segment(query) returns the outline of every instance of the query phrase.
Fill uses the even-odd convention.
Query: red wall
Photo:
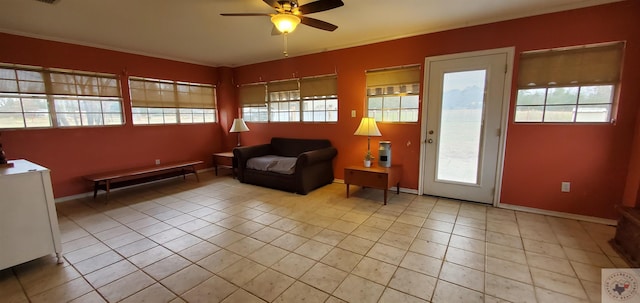
[[[568,125],[556,124],[516,124],[512,122],[516,91],[514,78],[511,100],[501,199],[501,203],[615,219],[614,205],[622,203],[627,178],[639,178],[638,166],[629,167],[634,133],[637,123],[640,77],[636,70],[640,63],[640,17],[640,1],[628,1],[618,3],[429,34],[381,43],[239,67],[234,69],[236,82],[241,84],[333,73],[338,73],[339,122],[327,124],[285,123],[249,123],[252,132],[243,134],[244,142],[251,144],[266,142],[273,136],[329,138],[339,150],[336,165],[336,178],[343,178],[343,168],[348,165],[359,163],[366,148],[366,138],[353,136],[365,107],[365,70],[410,64],[423,64],[425,57],[485,49],[515,46],[516,54],[525,51],[615,41],[627,41],[627,46],[616,123]],[[390,124],[379,123],[383,138],[374,138],[372,145],[377,148],[378,139],[393,141],[393,161],[403,165],[402,188],[418,189],[419,183],[420,123]],[[562,193],[559,187],[562,181],[571,181],[571,193]],[[357,117],[351,118],[351,109],[357,110]],[[635,201],[633,194],[623,200]],[[516,63],[514,75],[518,75]],[[634,162],[640,161],[634,154]]]
[[[631,153],[631,157],[624,195],[623,202],[624,206],[640,208],[640,106],[636,120],[636,125],[635,136],[633,140],[633,144]]]
[[[126,122],[124,126],[54,129],[3,130],[0,138],[9,159],[24,158],[50,168],[55,196],[62,197],[89,191],[92,187],[81,176],[115,169],[153,165],[158,158],[164,163],[182,160],[202,160],[206,162],[201,168],[211,165],[211,152],[222,150],[221,143],[221,132],[218,124],[151,126],[132,126],[131,121],[131,114],[127,83],[123,81],[123,93],[125,117]],[[127,75],[204,83],[216,84],[218,76],[215,68],[100,49],[4,34],[0,33],[0,62],[101,72],[117,74],[123,77]]]
[[[155,158],[164,161],[187,159],[203,159],[210,165],[210,153],[229,149],[235,145],[236,135],[227,133],[233,119],[238,116],[236,93],[237,84],[338,73],[339,119],[338,123],[248,123],[251,132],[241,134],[243,145],[264,143],[274,136],[330,139],[339,151],[335,166],[336,177],[342,179],[344,166],[361,163],[366,147],[366,138],[353,135],[365,109],[365,70],[411,64],[423,64],[425,57],[470,51],[514,46],[517,54],[524,51],[614,41],[627,41],[616,123],[576,125],[548,124],[516,124],[512,122],[516,90],[512,89],[501,203],[615,219],[614,204],[635,205],[640,175],[640,77],[636,70],[640,63],[640,1],[625,1],[606,5],[429,34],[386,42],[233,68],[214,68],[87,47],[1,34],[0,62],[16,63],[217,84],[220,123],[203,125],[133,126],[129,123],[120,127],[2,131],[2,140],[9,158],[25,158],[52,168],[55,196],[60,197],[88,191],[90,187],[80,177],[85,174],[135,165],[151,164]],[[391,140],[393,144],[393,161],[403,165],[402,188],[418,189],[420,123],[378,124],[383,136],[372,140],[372,148],[376,149],[379,140]],[[571,193],[560,193],[561,181],[572,181]],[[127,88],[123,86],[126,117],[130,119]],[[356,110],[357,117],[351,118],[351,110]]]

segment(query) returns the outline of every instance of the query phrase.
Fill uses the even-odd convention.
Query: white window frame
[[[302,116],[301,117],[303,122],[311,122],[315,123],[328,122],[338,122],[338,99],[336,95],[332,95],[330,96],[326,96],[306,97],[302,99],[302,107],[301,105]],[[327,102],[331,102],[335,102],[335,108],[331,108],[327,106]],[[324,105],[319,108],[315,107],[319,103],[324,103]],[[312,104],[309,108],[307,104]],[[307,119],[310,115],[311,119]],[[324,118],[319,118],[320,115]]]
[[[240,100],[243,119],[248,122],[269,122],[282,123],[294,122],[317,123],[334,123],[338,121],[338,107],[339,103],[336,89],[337,75],[325,75],[296,79],[290,79],[264,83],[247,84],[240,87]],[[324,109],[312,108],[307,110],[305,106],[309,102],[325,102]],[[302,83],[307,80],[316,84],[304,91],[308,93],[306,97],[301,96]],[[290,88],[293,86],[293,81],[297,81],[297,89],[282,89],[281,85],[285,85]],[[325,103],[335,101],[335,108],[328,108]],[[269,91],[269,84],[281,87],[273,91]],[[321,111],[324,119],[316,119]],[[305,119],[310,114],[313,119]],[[264,104],[259,102],[264,98]],[[325,81],[332,81],[330,85]],[[263,91],[264,86],[264,96],[262,95]],[[334,94],[326,94],[331,92]],[[241,100],[244,98],[248,100]]]
[[[268,95],[269,103],[268,101],[269,122],[301,122],[301,103],[299,90],[291,90],[289,91],[270,92]]]
[[[389,123],[418,123],[420,116],[419,110],[421,101],[419,96],[421,84],[420,77],[421,71],[420,64],[371,70],[366,71],[367,82],[366,91],[366,108],[367,116],[375,118],[376,122]],[[380,99],[380,108],[373,105]],[[390,105],[397,102],[392,99],[397,99],[398,106]],[[418,100],[407,100],[409,97]]]
[[[419,119],[419,106],[420,102],[418,94],[386,94],[382,95],[367,96],[367,109],[368,117],[373,117],[377,122],[396,123],[417,123]],[[416,107],[405,104],[410,103],[406,100],[410,95],[413,98],[418,98]],[[399,107],[387,106],[391,98],[398,98]],[[380,97],[381,107],[372,109],[372,103],[378,98]],[[407,118],[409,117],[415,117],[413,118]]]
[[[581,124],[588,123],[603,124],[614,123],[617,92],[619,86],[624,46],[624,42],[614,42],[526,52],[521,54],[518,81],[518,89],[513,119],[514,123],[548,123]],[[562,102],[554,100],[552,91],[558,90],[568,92],[575,91],[575,98]],[[600,100],[593,101],[588,99],[588,93],[582,94],[588,90],[595,91],[601,89],[608,90],[608,96],[600,96]],[[543,92],[538,95],[539,101],[535,102],[530,98],[524,98],[536,91]],[[564,111],[556,111],[564,106]]]
[[[516,108],[514,118],[514,122],[519,123],[610,123],[612,119],[612,114],[614,102],[614,98],[616,86],[612,84],[605,85],[593,85],[562,87],[543,87],[530,90],[539,90],[544,91],[544,96],[541,104],[536,104],[532,105],[526,104],[519,104],[521,94],[526,93],[527,89],[519,89],[516,104]],[[583,101],[581,92],[586,89],[597,87],[609,87],[610,93],[605,102],[592,102],[586,103]],[[560,103],[549,103],[549,91],[556,89],[569,89],[576,90],[576,97],[572,102]],[[570,120],[562,119],[552,118],[553,108],[572,107]],[[525,109],[539,109],[540,118],[535,120],[526,115]],[[608,107],[604,114],[604,118],[597,118],[592,116],[602,116],[602,110],[596,110]],[[589,118],[589,113],[591,113],[592,118]]]
[[[91,127],[120,126],[125,124],[119,76],[113,74],[95,73],[91,72],[0,63],[0,68],[5,74],[0,77],[4,83],[0,87],[0,116],[7,115],[22,116],[21,126],[17,124],[6,125],[0,124],[0,129],[64,128],[75,127]],[[11,111],[1,109],[12,99],[18,101],[20,109]],[[39,100],[42,108],[35,110],[29,110],[29,102]],[[35,117],[39,117],[40,123],[28,122]]]

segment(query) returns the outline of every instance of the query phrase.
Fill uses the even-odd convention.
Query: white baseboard
[[[526,212],[557,217],[568,219],[578,220],[583,221],[595,223],[616,226],[618,222],[615,220],[596,217],[581,215],[569,213],[553,211],[541,209],[522,206],[509,204],[500,203],[498,206],[500,208]]]
[[[497,208],[502,208],[507,209],[532,213],[551,216],[568,219],[578,220],[583,221],[614,226],[617,226],[617,221],[615,220],[603,218],[589,216],[560,212],[541,209],[509,204],[499,203]],[[404,193],[414,194],[418,195],[418,191],[415,189],[402,188],[401,186],[400,191]],[[335,179],[333,183],[343,183],[344,185],[344,180],[339,179]],[[395,190],[395,187],[391,189]]]

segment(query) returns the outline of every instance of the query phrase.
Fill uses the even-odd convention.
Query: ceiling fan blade
[[[339,7],[344,5],[343,1],[339,0],[317,0],[319,1],[312,2],[298,7],[298,11],[302,14],[308,14],[315,13],[332,9]]]
[[[282,34],[274,25],[272,28],[271,35],[273,36],[277,36]]]
[[[322,21],[314,18],[306,17],[301,17],[301,23],[306,25],[309,26],[323,30],[329,31],[333,31],[339,27],[335,25],[324,21]]]
[[[275,9],[280,9],[281,7],[280,3],[276,0],[264,0],[262,1],[271,7]]]
[[[219,15],[226,16],[271,16],[271,14],[259,13],[222,13]]]

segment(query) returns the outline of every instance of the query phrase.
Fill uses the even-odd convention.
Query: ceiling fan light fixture
[[[277,14],[272,16],[271,19],[272,22],[278,30],[282,33],[290,33],[294,31],[297,26],[301,21],[299,17],[292,14]]]

